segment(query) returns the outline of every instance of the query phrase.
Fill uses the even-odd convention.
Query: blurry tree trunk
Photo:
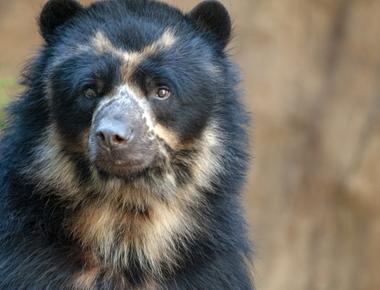
[[[259,289],[270,290],[380,290],[380,1],[376,0],[254,0],[243,19],[249,15],[256,30],[251,41],[255,42],[250,64],[255,74],[251,89],[256,124],[255,135],[255,153],[256,159],[250,185],[254,191],[249,197],[250,203],[256,206],[247,208],[255,227],[254,238],[258,247],[256,261]]]

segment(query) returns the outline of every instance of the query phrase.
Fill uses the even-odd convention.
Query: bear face
[[[55,146],[70,153],[86,156],[81,168],[92,173],[83,173],[105,180],[110,178],[133,179],[167,176],[174,181],[165,183],[179,182],[181,177],[173,164],[179,164],[178,157],[200,150],[195,143],[205,142],[205,131],[216,130],[213,126],[217,123],[217,104],[225,102],[232,90],[226,69],[226,60],[223,51],[230,34],[230,22],[228,14],[219,2],[205,2],[186,15],[164,4],[150,1],[110,1],[97,3],[88,8],[83,8],[75,1],[50,1],[45,7],[40,18],[41,31],[47,43],[45,48],[49,53],[49,60],[44,73],[44,85],[52,122],[49,134],[54,133]]]

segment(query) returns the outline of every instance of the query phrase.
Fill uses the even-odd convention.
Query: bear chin
[[[150,166],[141,164],[136,164],[138,165],[124,165],[120,166],[105,167],[102,165],[96,165],[95,167],[100,177],[100,178],[105,179],[117,178],[126,181],[130,181],[130,182],[139,178],[146,178],[149,174],[149,172],[153,169]]]

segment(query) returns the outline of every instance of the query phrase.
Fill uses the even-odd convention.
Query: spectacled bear
[[[229,14],[222,4],[216,1],[203,1],[187,14],[155,0],[117,0],[99,1],[85,7],[73,0],[50,0],[44,6],[39,18],[39,24],[44,43],[39,52],[26,68],[23,77],[24,92],[9,108],[8,123],[0,143],[0,289],[7,289],[253,289],[249,264],[251,252],[239,198],[247,167],[247,115],[240,102],[238,90],[239,73],[225,51],[232,31]]]

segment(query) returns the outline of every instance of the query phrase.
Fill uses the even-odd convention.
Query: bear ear
[[[77,1],[73,0],[49,0],[43,8],[39,18],[39,23],[41,34],[46,41],[49,42],[51,38],[55,33],[57,28],[63,25],[78,12],[83,8]]]
[[[217,41],[218,41],[225,47],[228,43],[230,39],[232,29],[230,16],[226,8],[218,1],[212,0],[204,1],[199,4],[188,13],[188,16],[199,26],[204,30],[214,36]]]

